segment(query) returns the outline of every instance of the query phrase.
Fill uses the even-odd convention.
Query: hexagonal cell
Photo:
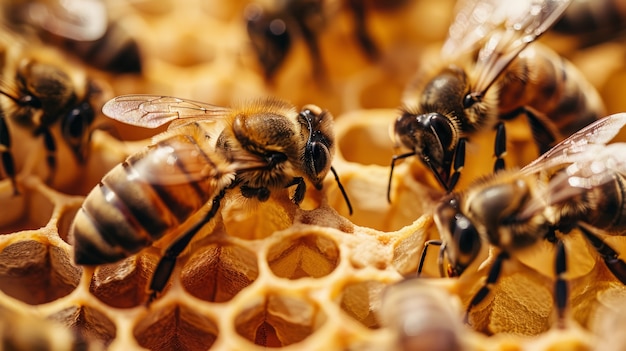
[[[133,334],[137,342],[143,347],[153,350],[208,350],[218,337],[219,333],[216,322],[205,316],[194,312],[193,308],[182,305],[176,305],[157,310],[153,310],[138,323],[133,330]]]
[[[61,323],[71,328],[78,334],[81,339],[88,341],[98,341],[107,346],[116,338],[116,328],[114,323],[104,314],[93,307],[85,306],[74,306],[60,311],[48,317],[50,319]]]
[[[370,329],[376,329],[380,327],[378,317],[376,314],[380,307],[381,299],[381,294],[383,290],[387,285],[378,281],[370,280],[372,281],[353,282],[348,284],[343,288],[340,303],[341,308],[349,315]]]
[[[282,278],[295,279],[306,277],[320,278],[329,274],[338,266],[340,253],[337,243],[333,240],[325,236],[318,233],[310,233],[308,234],[295,236],[283,239],[278,242],[270,248],[267,254],[268,263],[270,268],[275,275]]]
[[[257,256],[254,252],[235,245],[217,243],[198,249],[187,261],[181,272],[181,282],[185,289],[191,294],[205,301],[218,302],[225,302],[230,300],[240,291],[252,283],[258,276]]]
[[[90,292],[103,302],[110,306],[118,308],[129,308],[134,307],[146,302],[148,297],[146,290],[158,260],[157,256],[141,253],[112,264],[102,265],[97,268],[90,284]]]
[[[291,203],[281,203],[275,199],[271,198],[265,202],[259,202],[254,200],[244,199],[237,194],[234,194],[234,199],[224,202],[222,210],[222,214],[226,231],[230,236],[248,240],[254,240],[266,238],[274,232],[288,228],[293,222],[293,212],[296,206]]]
[[[0,331],[2,331],[2,350],[63,350],[88,351],[104,350],[101,344],[90,340],[85,340],[80,334],[76,333],[60,323],[49,320],[42,316],[25,311],[21,309],[13,309],[2,306],[0,309]]]
[[[372,164],[389,167],[393,154],[393,144],[389,132],[392,125],[397,115],[397,111],[392,109],[382,109],[378,110],[360,110],[344,114],[338,124],[338,150],[341,156],[347,161],[367,165]]]
[[[16,242],[4,248],[0,254],[0,290],[10,296],[32,305],[47,303],[67,295],[76,288],[81,276],[81,269],[73,265],[66,251],[60,248],[52,246],[33,240]]]
[[[0,186],[0,203],[2,203],[2,211],[0,211],[0,233],[9,233],[24,230],[33,230],[45,226],[52,216],[54,205],[51,200],[39,192],[31,189],[20,189],[21,193],[17,195],[13,194],[12,187]]]
[[[69,231],[73,220],[77,213],[79,209],[77,206],[76,208],[66,209],[66,211],[61,214],[58,220],[57,225],[59,237],[65,242],[71,245],[71,244],[68,238],[69,236]]]
[[[237,315],[235,319],[235,328],[238,334],[256,344],[267,347],[284,347],[302,341],[321,327],[327,318],[316,303],[307,299],[271,294],[264,299],[249,307]]]

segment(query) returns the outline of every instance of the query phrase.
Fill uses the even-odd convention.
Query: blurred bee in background
[[[0,33],[0,60],[2,67],[0,78],[0,110],[3,114],[0,118],[0,155],[5,176],[12,180],[15,195],[19,193],[16,181],[17,166],[11,149],[17,145],[21,149],[27,140],[14,140],[14,135],[19,132],[28,134],[33,137],[39,139],[46,151],[46,162],[49,169],[48,181],[51,182],[56,171],[58,142],[55,138],[52,129],[59,128],[62,141],[68,145],[79,164],[84,164],[87,157],[91,127],[96,115],[93,105],[96,98],[101,92],[96,83],[88,78],[85,71],[79,66],[74,64],[55,49],[39,45],[36,40],[10,34],[5,31]]]
[[[624,37],[624,29],[626,29],[626,0],[596,0],[592,1],[582,0],[572,0],[572,3],[564,13],[562,18],[557,22],[552,29],[556,32],[568,35],[574,35],[581,41],[583,46],[587,46],[596,44],[620,37]]]
[[[323,66],[318,38],[320,34],[332,19],[334,13],[344,6],[353,15],[355,36],[366,57],[374,60],[380,55],[379,48],[374,42],[368,30],[366,22],[367,12],[373,10],[387,10],[397,8],[407,2],[407,0],[379,1],[345,0],[330,1],[318,0],[273,0],[270,6],[263,6],[258,2],[249,4],[245,10],[245,17],[247,24],[247,30],[253,47],[264,70],[266,79],[271,80],[284,62],[298,37],[303,40],[309,51],[313,68],[314,77],[322,77],[325,70]]]
[[[0,7],[0,11],[3,22],[14,31],[20,33],[32,33],[48,44],[55,45],[76,56],[87,64],[98,69],[114,73],[141,73],[141,59],[139,46],[135,40],[121,24],[119,20],[109,18],[108,4],[101,0],[6,0]]]
[[[458,315],[459,301],[454,299],[441,288],[430,284],[422,279],[411,278],[400,281],[386,288],[382,297],[382,304],[378,313],[383,325],[394,331],[396,344],[393,350],[404,350],[457,351],[469,349],[463,335],[466,331]]]
[[[90,193],[75,218],[70,232],[73,239],[76,264],[95,265],[115,262],[136,253],[164,235],[173,232],[195,214],[208,206],[208,212],[183,233],[167,248],[151,279],[149,303],[165,287],[178,256],[198,231],[216,215],[222,199],[229,190],[237,187],[243,197],[266,202],[272,192],[296,187],[291,198],[297,205],[304,199],[307,180],[319,191],[328,172],[332,171],[351,213],[352,209],[347,196],[331,163],[334,152],[333,117],[329,112],[308,104],[299,113],[292,105],[277,99],[257,100],[232,109],[171,97],[144,95],[119,96],[103,106],[104,114],[128,124],[151,128],[172,122],[167,131],[154,137],[151,147],[131,156],[123,163],[112,169]]]
[[[5,307],[0,308],[0,341],[3,350],[48,350],[53,351],[57,350],[61,351],[68,350],[83,351],[94,350],[104,350],[104,346],[100,343],[89,340],[83,335],[78,332],[73,331],[59,323]]]
[[[600,256],[617,279],[626,285],[626,265],[617,252],[602,240],[598,235],[624,235],[626,231],[626,163],[622,157],[626,152],[626,143],[609,143],[626,124],[626,112],[603,118],[574,134],[519,171],[504,171],[474,183],[466,191],[452,193],[445,197],[436,208],[434,219],[442,239],[428,243],[440,246],[440,270],[443,274],[443,256],[449,263],[448,275],[453,276],[462,275],[466,268],[475,261],[483,245],[487,244],[496,250],[495,259],[484,284],[471,300],[466,311],[466,315],[489,294],[490,288],[498,281],[503,264],[516,253],[531,247],[544,238],[557,244],[555,263],[555,304],[559,321],[563,322],[568,298],[568,291],[564,276],[566,272],[566,254],[561,238],[575,229],[579,230]],[[426,246],[417,269],[420,274],[426,255]]]
[[[603,115],[604,106],[596,90],[573,65],[552,51],[536,43],[529,46],[557,20],[570,3],[566,0],[530,0],[513,3],[497,0],[468,0],[459,2],[458,12],[449,29],[449,35],[442,48],[443,68],[430,72],[425,72],[406,90],[400,116],[395,123],[394,130],[396,143],[411,151],[392,157],[388,194],[391,190],[391,178],[396,161],[411,156],[417,156],[433,174],[440,185],[449,192],[456,186],[465,161],[465,146],[468,139],[476,133],[496,129],[494,151],[496,159],[494,169],[499,170],[505,167],[503,156],[506,152],[506,137],[504,122],[523,114],[528,118],[534,139],[541,152],[545,152],[551,145],[592,122]]]

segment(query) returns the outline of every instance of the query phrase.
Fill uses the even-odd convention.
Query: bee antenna
[[[334,176],[338,186],[344,198],[349,210],[349,214],[352,215],[353,213],[353,209],[347,194],[343,186],[340,181],[339,177],[335,169],[331,166],[330,170],[331,170]]]

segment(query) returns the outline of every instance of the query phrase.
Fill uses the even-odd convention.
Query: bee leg
[[[505,168],[505,162],[502,157],[506,154],[506,131],[504,123],[500,122],[496,127],[496,134],[494,146],[494,154],[496,158],[494,165],[494,172],[497,172]]]
[[[566,257],[566,252],[563,244],[561,240],[557,240],[557,253],[555,261],[555,273],[556,277],[555,286],[555,296],[554,296],[558,319],[557,323],[559,328],[565,328],[564,322],[569,292],[568,291],[567,283],[564,276],[567,270]]]
[[[626,285],[626,264],[623,260],[619,258],[619,253],[599,238],[586,228],[580,225],[578,227],[602,258],[609,269],[619,281]]]
[[[46,161],[48,168],[50,172],[46,180],[46,183],[50,184],[52,181],[56,172],[56,168],[57,164],[56,159],[56,152],[57,150],[56,143],[53,136],[47,128],[41,128],[36,134],[42,134],[45,148],[47,152],[46,155]]]
[[[539,154],[542,154],[546,152],[553,146],[557,139],[555,132],[550,129],[547,124],[542,121],[536,114],[527,108],[522,108],[525,114],[529,123],[534,141],[537,146],[539,150]]]
[[[462,168],[464,167],[466,151],[466,138],[460,138],[454,156],[453,168],[453,172],[450,177],[448,181],[446,189],[448,193],[452,191],[458,182],[460,177]]]
[[[4,118],[0,116],[0,152],[2,159],[2,166],[4,171],[11,181],[13,189],[13,195],[16,196],[20,194],[17,185],[16,177],[15,164],[13,156],[10,150],[11,144],[11,140],[9,131]]]
[[[186,247],[199,230],[215,216],[220,206],[221,201],[226,193],[223,189],[218,195],[213,198],[211,208],[203,218],[168,247],[158,263],[156,268],[152,276],[149,288],[150,294],[146,304],[149,305],[165,287],[172,273],[179,255]]]
[[[502,262],[510,258],[510,255],[504,251],[499,253],[494,262],[489,272],[487,279],[484,284],[480,289],[473,297],[468,306],[465,313],[464,319],[464,323],[468,324],[469,314],[472,308],[477,305],[484,300],[485,297],[487,297],[491,290],[491,286],[495,284],[499,278],[501,272],[502,266]]]
[[[444,249],[443,242],[440,240],[429,240],[425,242],[420,258],[419,264],[417,270],[417,274],[418,278],[421,275],[427,252],[428,247],[431,245],[440,246],[438,262],[439,270],[441,278],[445,277],[443,266],[443,257]]]
[[[391,162],[389,179],[388,183],[387,196],[388,203],[391,203],[390,197],[392,178],[394,169],[396,161],[402,159],[412,156],[416,155],[415,151],[399,155],[394,155],[392,158],[392,162]]]
[[[306,191],[306,185],[304,179],[301,177],[294,177],[290,182],[285,185],[285,188],[288,188],[292,186],[296,185],[296,189],[292,198],[292,201],[297,205],[298,205],[303,201]]]

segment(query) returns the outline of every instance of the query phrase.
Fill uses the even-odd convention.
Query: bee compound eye
[[[310,150],[311,162],[313,166],[313,171],[316,176],[327,172],[330,168],[330,153],[327,147],[323,143],[319,142],[312,142],[310,146]]]
[[[450,149],[453,143],[454,137],[454,131],[452,127],[448,118],[438,113],[434,113],[429,115],[428,119],[428,123],[433,133],[437,138],[440,144],[443,149]]]
[[[89,125],[93,122],[95,114],[91,105],[87,103],[84,103],[70,110],[63,121],[63,132],[65,137],[70,140],[74,139],[78,139],[82,137],[88,128]]]
[[[466,267],[475,259],[479,252],[481,243],[479,234],[472,222],[467,217],[460,213],[457,213],[449,224],[450,224],[450,231],[456,252],[454,265],[456,274],[461,274]]]

